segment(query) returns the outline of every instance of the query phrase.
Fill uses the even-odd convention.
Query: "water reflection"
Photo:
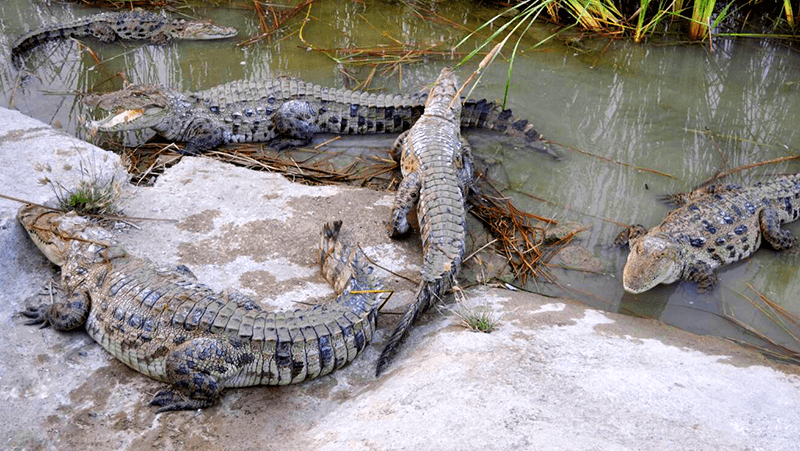
[[[662,286],[641,295],[625,295],[618,280],[628,252],[610,245],[620,228],[609,221],[656,226],[670,209],[658,199],[661,194],[690,189],[719,170],[793,154],[800,146],[800,85],[800,57],[788,49],[767,42],[715,40],[712,53],[706,47],[646,46],[602,40],[584,45],[590,52],[580,52],[556,40],[533,50],[532,45],[553,31],[537,25],[523,43],[524,55],[517,58],[508,106],[519,116],[530,119],[547,138],[605,159],[567,150],[561,163],[526,152],[512,141],[484,133],[469,133],[475,152],[499,163],[489,171],[518,206],[540,214],[590,225],[580,241],[604,263],[604,275],[554,269],[561,286],[539,283],[530,289],[576,297],[597,307],[652,316],[694,331],[742,338],[744,333],[719,315],[732,313],[737,319],[763,327],[770,322],[741,295],[757,297],[745,284],[749,283],[789,311],[800,313],[800,258],[762,249],[749,260],[720,270],[720,283],[710,294],[698,294],[690,283]],[[406,3],[314,2],[300,40],[300,18],[267,41],[239,48],[233,44],[262,32],[252,10],[227,8],[199,9],[196,15],[239,28],[239,38],[227,41],[183,42],[160,47],[139,43],[102,44],[88,38],[86,42],[102,61],[101,65],[74,41],[44,46],[29,56],[26,83],[8,63],[0,72],[0,86],[6,106],[13,97],[16,109],[49,123],[58,123],[77,136],[85,135],[77,119],[86,113],[72,92],[119,89],[124,83],[160,83],[185,90],[203,89],[238,78],[260,79],[286,74],[329,86],[345,86],[344,70],[362,79],[373,69],[369,64],[343,67],[335,60],[344,56],[330,49],[387,46],[402,42],[444,51],[493,14],[471,3],[449,2],[417,15]],[[0,53],[8,62],[9,48],[15,37],[36,25],[98,12],[81,6],[12,0],[0,3]],[[376,74],[375,85],[390,92],[418,90],[425,86],[449,60],[426,58],[423,62]],[[498,63],[487,70],[475,95],[502,98],[507,69]],[[798,171],[797,162],[733,174],[728,181],[751,184],[769,174]],[[776,341],[788,341],[781,328],[769,327]],[[475,68],[476,61],[459,70],[462,80]],[[630,166],[653,169],[669,176],[636,170]],[[308,45],[329,51],[309,51]]]

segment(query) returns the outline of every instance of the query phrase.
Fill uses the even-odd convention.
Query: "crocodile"
[[[281,77],[275,79],[234,81],[197,92],[185,93],[159,85],[133,85],[118,91],[84,96],[84,103],[113,113],[102,119],[86,124],[91,132],[115,132],[150,128],[168,140],[186,142],[182,154],[198,154],[223,144],[265,142],[277,149],[308,144],[315,133],[354,134],[399,133],[409,129],[422,113],[427,95],[426,91],[410,95],[379,94],[323,87],[297,78]],[[461,126],[496,130],[521,139],[530,147],[555,155],[530,122],[515,118],[510,110],[504,110],[495,102],[466,100],[463,108]]]
[[[15,42],[11,50],[12,60],[17,67],[21,67],[21,56],[44,42],[72,37],[94,37],[103,42],[112,42],[118,39],[131,40],[147,40],[155,44],[166,44],[174,39],[197,40],[223,39],[235,36],[239,31],[235,28],[218,25],[208,21],[200,21],[175,18],[171,19],[145,10],[137,9],[131,11],[117,12],[104,12],[87,17],[43,27],[20,36]]]
[[[465,250],[466,228],[465,198],[472,182],[472,158],[470,146],[460,133],[462,105],[455,97],[458,89],[456,77],[451,68],[444,68],[430,90],[422,117],[407,131],[398,136],[393,148],[393,156],[400,160],[403,179],[397,190],[388,234],[395,239],[409,232],[408,212],[416,207],[423,245],[423,261],[420,284],[413,303],[409,306],[379,357],[375,375],[380,375],[397,352],[402,341],[407,335],[413,322],[437,299],[450,289],[459,270]]]
[[[339,221],[324,224],[319,256],[322,272],[340,295],[329,303],[309,309],[284,312],[267,312],[257,303],[235,291],[216,292],[198,281],[186,266],[161,267],[146,259],[134,257],[113,241],[110,233],[72,212],[67,214],[28,204],[19,209],[18,218],[36,245],[50,261],[61,267],[61,287],[66,295],[63,301],[28,308],[21,313],[30,319],[25,325],[40,324],[62,331],[84,327],[91,337],[116,358],[137,372],[172,385],[154,396],[150,404],[159,407],[157,412],[203,408],[213,405],[226,387],[293,384],[325,375],[354,360],[374,337],[379,308],[388,298],[360,249],[345,242]]]
[[[679,207],[669,213],[662,223],[648,231],[638,224],[628,231],[630,250],[623,272],[623,288],[630,293],[642,293],[661,283],[668,284],[680,279],[697,282],[700,292],[711,288],[717,280],[714,269],[738,261],[750,255],[758,249],[763,239],[777,251],[786,250],[796,246],[796,239],[790,231],[781,228],[781,224],[796,220],[800,214],[800,174],[779,177],[746,188],[735,184],[714,185],[696,190],[686,195],[673,197]]]

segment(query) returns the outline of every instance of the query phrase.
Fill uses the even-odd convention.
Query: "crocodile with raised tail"
[[[323,87],[296,78],[280,77],[276,79],[250,81],[246,80],[233,81],[202,91],[187,93],[157,85],[133,85],[118,91],[84,97],[84,103],[115,113],[87,125],[91,131],[111,132],[151,128],[167,140],[187,142],[181,153],[198,154],[223,144],[265,142],[278,149],[307,144],[315,133],[355,134],[398,133],[409,129],[423,113],[427,92],[410,95],[379,94]],[[476,127],[496,130],[521,139],[529,146],[555,155],[528,120],[515,118],[510,110],[504,110],[494,102],[466,100],[460,121],[461,127]]]
[[[759,248],[762,238],[776,250],[784,250],[796,246],[796,239],[790,231],[780,227],[782,223],[794,221],[800,216],[800,174],[780,177],[748,187],[733,184],[709,186],[685,195],[673,197],[681,205],[666,217],[661,224],[647,231],[640,225],[630,229],[630,252],[623,271],[623,285],[625,290],[632,293],[642,293],[661,283],[668,284],[681,279],[697,282],[701,291],[710,288],[717,280],[714,269],[749,256]]]
[[[215,403],[227,387],[292,384],[325,375],[353,360],[373,338],[379,308],[388,296],[374,277],[365,257],[358,248],[347,244],[340,235],[341,221],[329,223],[323,227],[320,260],[323,273],[339,294],[333,302],[310,309],[285,312],[266,312],[256,303],[236,291],[215,292],[197,281],[187,267],[160,268],[148,260],[132,256],[112,241],[108,232],[73,213],[65,214],[26,204],[19,211],[18,218],[32,239],[49,260],[61,267],[61,286],[66,296],[65,301],[29,308],[21,313],[32,319],[25,323],[51,325],[58,330],[69,330],[84,326],[90,336],[105,349],[134,370],[172,386],[155,394],[151,402],[160,411],[205,408]]]
[[[399,136],[394,145],[393,156],[400,160],[403,179],[396,194],[389,231],[390,236],[398,237],[410,230],[407,216],[410,210],[416,207],[423,245],[422,279],[413,303],[409,306],[382,352],[377,365],[376,375],[380,375],[396,353],[414,321],[434,302],[450,288],[460,268],[465,249],[466,229],[466,216],[465,199],[472,182],[472,158],[470,146],[460,134],[462,103],[455,97],[458,88],[455,75],[450,68],[444,68],[431,89],[426,101],[424,113],[412,128]]]
[[[87,17],[43,27],[22,35],[15,41],[11,52],[12,60],[18,68],[21,64],[21,56],[44,42],[72,37],[94,37],[103,42],[112,42],[118,39],[131,40],[147,40],[155,44],[166,44],[174,39],[195,40],[206,40],[230,38],[239,33],[236,28],[218,25],[211,22],[181,19],[173,19],[140,9],[130,11],[101,13]]]

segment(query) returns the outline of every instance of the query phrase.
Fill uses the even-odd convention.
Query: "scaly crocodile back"
[[[459,180],[459,171],[464,167],[464,152],[459,123],[462,110],[460,102],[452,102],[457,90],[455,74],[445,67],[435,83],[426,104],[425,112],[403,139],[402,157],[408,168],[420,171],[421,184],[417,214],[420,223],[423,247],[422,281],[414,300],[402,318],[381,354],[376,371],[378,376],[397,352],[401,343],[420,314],[428,309],[431,304],[448,290],[459,270],[465,249],[466,225],[465,192],[469,187]]]
[[[264,114],[269,115],[288,100],[304,100],[317,106],[318,116],[315,120],[321,131],[342,134],[398,133],[407,130],[422,116],[428,95],[426,91],[408,95],[396,94],[380,94],[325,87],[292,77],[280,77],[276,79],[260,80],[237,80],[193,93],[189,97],[206,104],[212,112],[222,118],[230,115],[233,123],[244,121],[247,126],[247,118],[254,118]],[[495,130],[530,142],[541,141],[542,137],[527,120],[516,118],[510,110],[504,110],[494,101],[462,99],[463,107],[460,122],[461,127]]]
[[[258,304],[233,290],[218,294],[205,285],[178,275],[163,272],[148,261],[128,256],[114,263],[100,286],[93,290],[92,302],[100,304],[93,307],[86,324],[88,333],[108,351],[132,368],[155,379],[168,380],[165,357],[184,342],[216,336],[231,337],[237,351],[230,357],[233,361],[250,360],[244,370],[229,378],[224,386],[281,385],[299,382],[326,374],[353,360],[372,339],[376,327],[377,311],[386,295],[382,293],[350,293],[356,290],[374,290],[379,288],[361,252],[340,240],[341,223],[325,224],[322,241],[321,265],[326,279],[342,293],[331,303],[311,309],[286,312],[264,312]]]

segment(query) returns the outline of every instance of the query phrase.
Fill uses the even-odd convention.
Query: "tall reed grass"
[[[459,48],[477,34],[491,31],[491,35],[485,39],[458,64],[464,63],[492,44],[497,44],[501,49],[514,37],[514,44],[509,63],[504,104],[507,97],[516,54],[523,37],[536,21],[546,21],[563,26],[560,30],[535,44],[534,48],[554,38],[560,33],[572,28],[581,29],[600,36],[627,37],[638,43],[660,31],[664,33],[683,28],[688,29],[687,36],[690,40],[701,42],[708,40],[710,51],[712,37],[741,37],[774,38],[800,41],[800,33],[795,28],[794,11],[790,0],[783,0],[782,4],[773,3],[773,10],[778,12],[771,20],[761,12],[750,17],[755,8],[769,9],[769,5],[759,6],[768,2],[754,3],[748,0],[724,0],[730,3],[718,5],[716,0],[522,0],[488,20],[459,42],[453,49]],[[738,31],[715,32],[723,22],[730,18],[733,23],[742,23]],[[759,23],[762,31],[755,33],[743,31],[748,20]],[[751,19],[760,15],[758,20]]]
[[[719,3],[715,0],[635,0],[631,1],[615,0],[521,0],[502,14],[488,21],[486,25],[495,22],[500,16],[507,16],[515,10],[519,13],[509,22],[526,22],[538,19],[543,19],[557,24],[577,27],[589,31],[605,35],[622,35],[632,37],[634,41],[639,42],[659,30],[667,29],[658,25],[684,24],[688,26],[687,37],[692,40],[701,41],[707,39],[712,31],[735,12],[744,18],[744,22],[758,15],[771,16],[772,28],[777,29],[784,24],[782,36],[790,35],[800,38],[794,29],[796,25],[792,0],[751,2],[744,0],[724,0],[726,3]],[[742,37],[750,35],[742,33]]]

